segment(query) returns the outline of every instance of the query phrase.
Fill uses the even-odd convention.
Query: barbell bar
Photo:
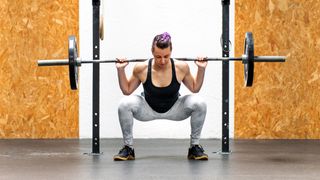
[[[38,66],[64,66],[69,65],[69,60],[67,59],[52,59],[50,60],[38,60]],[[254,58],[254,62],[285,62],[285,57],[283,56],[255,56]],[[91,63],[89,64],[100,63],[115,63],[119,61],[113,59],[107,60],[82,60],[79,58],[77,58],[76,63],[79,67],[82,64],[86,64]],[[239,57],[235,58],[230,57],[226,58],[221,57],[219,58],[206,58],[206,61],[243,61],[243,57]],[[198,59],[192,58],[172,58],[181,61],[195,61]],[[128,62],[143,62],[147,60],[148,59],[129,59],[125,61]]]
[[[254,47],[253,36],[251,32],[247,32],[245,35],[244,48],[244,54],[240,57],[212,57],[206,58],[206,61],[241,61],[244,65],[244,74],[245,86],[248,87],[252,86],[253,82],[254,72],[254,62],[286,62],[286,56],[254,56]],[[75,90],[78,89],[78,76],[79,68],[77,68],[83,64],[90,63],[115,63],[119,61],[115,60],[83,60],[80,58],[78,58],[77,45],[75,36],[69,36],[68,44],[69,48],[68,55],[69,59],[63,59],[41,60],[37,60],[38,66],[69,66],[69,77],[70,81],[71,89]],[[198,59],[192,58],[173,58],[181,61],[195,61]],[[148,59],[129,59],[125,62],[142,62]]]

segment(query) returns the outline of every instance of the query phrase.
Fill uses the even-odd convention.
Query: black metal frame
[[[92,153],[95,154],[99,154],[100,152],[100,121],[100,64],[98,63],[94,63],[93,66],[93,94],[92,103],[93,107],[92,112],[92,116],[93,120],[92,125],[93,130],[92,131]],[[93,60],[98,60],[100,57],[100,40],[99,33],[100,11],[100,0],[92,0],[93,12]]]
[[[93,63],[93,109],[92,113],[93,121],[92,126],[93,130],[92,147],[92,154],[100,154],[100,134],[99,136],[100,128],[100,122],[99,124],[100,116],[100,68],[99,63]],[[222,64],[222,153],[230,153],[229,146],[229,61],[223,61]],[[100,0],[92,0],[93,10],[93,60],[98,60],[100,57],[100,40],[99,33],[100,11]],[[222,38],[223,44],[222,57],[229,57],[229,12],[230,0],[221,0],[223,9],[222,14]]]
[[[222,64],[222,149],[222,153],[230,153],[229,146],[229,61],[223,61]],[[222,56],[225,57],[229,57],[229,12],[230,0],[222,0],[222,37],[223,45]]]

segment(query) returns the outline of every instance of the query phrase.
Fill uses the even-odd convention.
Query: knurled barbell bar
[[[247,32],[245,35],[244,48],[244,54],[240,57],[224,57],[210,58],[205,59],[208,61],[241,61],[244,65],[244,74],[245,86],[248,87],[252,86],[253,82],[254,72],[254,62],[285,62],[286,58],[285,56],[254,56],[254,45],[253,36],[251,32]],[[78,58],[77,45],[75,36],[69,36],[69,42],[68,44],[69,48],[68,55],[69,59],[42,60],[38,60],[38,66],[60,66],[69,65],[69,74],[71,89],[75,90],[78,89],[78,75],[79,69],[78,69],[81,64],[88,63],[115,63],[119,61],[115,60],[83,60]],[[198,59],[192,58],[175,58],[173,59],[184,61],[195,61]],[[142,62],[148,59],[130,59],[126,62]]]

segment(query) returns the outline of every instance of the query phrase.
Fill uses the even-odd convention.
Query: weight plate
[[[76,61],[77,59],[77,47],[76,40],[75,36],[69,36],[69,49],[68,53],[69,61],[69,73],[70,85],[72,90],[77,90],[78,88],[78,66]]]
[[[245,35],[244,55],[245,54],[243,61],[244,67],[244,74],[245,86],[248,87],[252,86],[253,82],[254,74],[254,42],[252,32],[247,32]]]

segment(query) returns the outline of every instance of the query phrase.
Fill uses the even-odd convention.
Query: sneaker
[[[135,156],[134,149],[129,147],[130,146],[124,146],[119,152],[118,154],[113,157],[114,161],[119,161],[134,160],[135,158]]]
[[[204,153],[204,148],[203,150],[202,146],[198,145],[193,145],[193,146],[189,148],[188,155],[188,159],[197,160],[208,160],[208,155]]]

